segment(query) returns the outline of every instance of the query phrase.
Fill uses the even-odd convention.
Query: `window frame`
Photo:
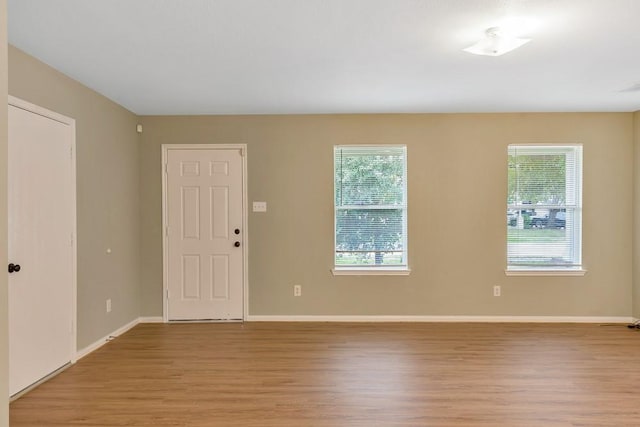
[[[506,209],[520,209],[524,206],[530,206],[536,208],[550,208],[573,209],[574,224],[572,228],[571,245],[571,251],[573,255],[574,264],[569,266],[549,265],[534,266],[530,265],[509,265],[509,252],[508,227],[505,234],[506,263],[505,274],[509,276],[583,276],[586,272],[582,258],[583,240],[583,174],[584,170],[583,145],[579,143],[514,143],[507,146],[507,159],[513,149],[518,149],[518,155],[544,155],[562,153],[575,156],[574,169],[570,172],[565,169],[565,182],[568,182],[569,172],[574,183],[573,193],[563,205],[538,205],[510,204],[507,196]],[[507,160],[507,174],[509,163]]]
[[[407,176],[408,150],[406,144],[338,144],[333,146],[333,171],[332,176],[334,189],[333,194],[333,222],[334,227],[333,234],[334,238],[333,255],[333,267],[331,271],[335,276],[342,275],[410,275],[408,252],[408,187]],[[384,150],[385,148],[402,149],[403,153],[403,205],[396,208],[402,210],[402,223],[403,245],[402,255],[404,262],[402,265],[364,265],[360,266],[346,265],[336,265],[337,245],[337,227],[338,211],[347,209],[349,208],[339,207],[336,203],[336,196],[337,192],[336,183],[336,175],[337,171],[336,154],[338,149],[352,149],[378,151]],[[377,205],[362,205],[351,209],[377,209],[373,207]]]

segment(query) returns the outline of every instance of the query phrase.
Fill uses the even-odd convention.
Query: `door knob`
[[[240,247],[240,242],[236,241],[234,244],[235,247]]]
[[[234,231],[234,232],[236,235],[240,234],[240,229],[237,229],[237,227]]]
[[[9,273],[18,272],[20,271],[21,267],[19,264],[15,264],[11,263],[8,266],[8,271]]]

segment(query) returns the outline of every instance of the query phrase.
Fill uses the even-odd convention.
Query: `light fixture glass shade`
[[[473,45],[463,49],[466,52],[478,55],[499,56],[511,51],[529,42],[532,39],[518,38],[503,34],[500,31],[498,27],[493,27],[486,30],[485,37]]]

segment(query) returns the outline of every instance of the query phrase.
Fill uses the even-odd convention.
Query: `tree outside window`
[[[578,145],[567,146],[553,145],[510,145],[508,152],[507,238],[508,267],[512,268],[539,267],[561,268],[566,267],[579,267],[581,263],[581,174],[582,147]]]
[[[406,266],[406,148],[402,146],[336,146],[334,168],[335,190],[335,263],[337,267],[378,266]]]

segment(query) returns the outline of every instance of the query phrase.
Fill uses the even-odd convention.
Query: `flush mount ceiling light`
[[[529,42],[532,39],[518,38],[503,33],[499,27],[490,27],[485,32],[485,37],[473,45],[464,49],[466,52],[478,55],[499,56],[511,51]]]

